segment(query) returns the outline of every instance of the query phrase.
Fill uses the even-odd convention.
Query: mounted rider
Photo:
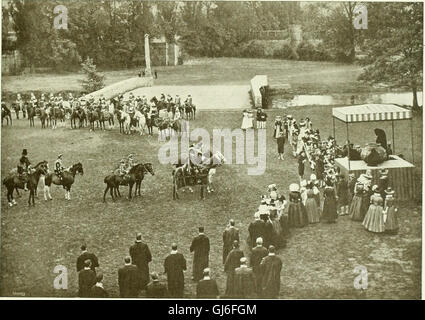
[[[18,163],[17,168],[18,177],[22,180],[24,181],[24,189],[25,191],[29,190],[27,188],[26,175],[29,174],[30,164],[31,164],[27,156],[28,154],[27,149],[23,149],[22,154],[20,158]]]
[[[188,151],[188,156],[187,161],[183,166],[183,172],[186,174],[191,175],[199,171],[202,166],[201,162],[202,160],[203,154],[202,150],[203,144],[204,143],[200,142],[196,144],[191,144]]]
[[[118,175],[124,179],[124,181],[129,172],[128,165],[124,159],[122,159],[121,158],[120,163],[118,170]]]
[[[63,154],[59,154],[56,161],[55,160],[54,171],[61,181],[63,180],[63,171],[65,168],[63,166],[62,160]]]
[[[129,154],[127,158],[127,161],[128,171],[137,164],[137,162],[134,158],[134,155],[133,154]]]

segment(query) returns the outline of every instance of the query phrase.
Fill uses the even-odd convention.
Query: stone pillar
[[[165,65],[168,66],[169,64],[169,45],[167,41],[165,43]]]
[[[145,56],[146,68],[145,73],[146,71],[146,76],[150,76],[152,75],[151,70],[150,51],[149,44],[149,35],[147,34],[145,34]]]
[[[174,47],[174,65],[177,66],[178,64],[179,48],[177,44],[175,42]]]

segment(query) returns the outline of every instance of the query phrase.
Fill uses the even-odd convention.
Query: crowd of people
[[[335,139],[331,136],[326,141],[321,141],[319,129],[314,130],[310,118],[301,119],[298,123],[291,114],[284,117],[276,116],[273,135],[278,145],[278,159],[283,159],[283,146],[286,140],[292,146],[292,156],[297,160],[298,166],[299,182],[289,184],[288,201],[285,196],[278,192],[276,184],[269,185],[267,194],[261,196],[261,202],[254,216],[254,220],[249,227],[249,236],[248,243],[254,248],[257,237],[262,237],[266,245],[272,245],[278,247],[285,247],[291,228],[302,227],[320,222],[334,223],[339,216],[349,215],[352,220],[362,222],[366,230],[377,233],[395,233],[398,229],[397,211],[394,192],[390,186],[387,168],[379,171],[380,176],[378,185],[372,185],[372,172],[368,170],[357,178],[354,174],[349,174],[347,179],[341,172],[339,167],[335,165],[335,159],[341,149],[337,145]],[[306,162],[310,163],[311,173],[308,180],[304,178],[305,172],[305,166]]]
[[[209,267],[210,241],[203,227],[199,227],[197,236],[193,238],[189,251],[193,254],[192,281],[196,282],[196,291],[192,294],[198,298],[278,298],[280,289],[280,274],[282,266],[282,261],[276,254],[276,249],[272,244],[267,248],[263,246],[263,239],[260,237],[256,239],[256,245],[247,257],[240,248],[239,236],[239,229],[235,227],[235,221],[231,219],[223,234],[223,259],[224,271],[227,275],[226,288],[224,292],[220,293],[219,287]],[[146,297],[151,298],[182,298],[185,294],[185,272],[187,268],[187,261],[183,254],[179,251],[176,243],[172,243],[170,252],[164,259],[162,272],[150,272],[149,266],[153,258],[148,245],[142,241],[142,234],[138,233],[134,244],[129,247],[129,255],[124,258],[124,265],[117,270],[117,278],[120,298]],[[93,253],[89,253],[85,244],[80,247],[82,251],[76,262],[78,277],[78,297],[105,298],[110,296],[109,291],[103,287],[103,273],[99,270],[100,266],[98,257]],[[161,274],[166,276],[166,282],[161,280]]]

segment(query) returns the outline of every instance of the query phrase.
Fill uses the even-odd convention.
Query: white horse
[[[120,118],[123,119],[123,129],[124,133],[129,135],[131,133],[130,131],[131,119],[130,115],[122,110],[118,110],[119,113],[120,111]]]
[[[146,118],[143,113],[142,113],[138,110],[136,110],[134,116],[135,119],[137,120],[138,126],[137,128],[141,136],[145,133],[147,128],[146,123]]]

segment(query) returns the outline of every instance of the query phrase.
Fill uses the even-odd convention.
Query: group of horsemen
[[[135,96],[131,92],[126,100],[122,94],[108,101],[103,95],[96,99],[92,96],[76,98],[70,92],[66,100],[61,94],[54,96],[51,92],[49,96],[42,94],[39,100],[31,92],[29,101],[25,102],[20,94],[18,94],[14,106],[17,115],[21,109],[25,118],[26,110],[28,105],[38,109],[43,109],[50,113],[51,108],[59,108],[63,110],[64,114],[68,112],[72,113],[74,110],[78,112],[90,110],[96,110],[108,114],[113,114],[115,108],[129,114],[131,119],[133,119],[136,111],[139,111],[145,115],[147,119],[157,118],[161,116],[162,120],[166,119],[172,121],[180,120],[188,110],[194,108],[190,93],[183,102],[179,94],[173,98],[170,94],[166,95],[162,93],[159,101],[155,96],[148,101],[147,96]],[[160,116],[160,110],[166,111]]]
[[[22,154],[18,162],[17,167],[17,172],[18,176],[24,183],[24,190],[27,191],[27,178],[28,176],[32,171],[31,163],[28,157],[28,153],[27,149],[23,149]],[[66,168],[63,165],[63,154],[59,154],[54,164],[54,172],[62,182],[63,179],[63,173]]]
[[[202,142],[196,144],[192,144],[189,148],[188,153],[188,157],[186,161],[182,166],[182,171],[184,175],[191,175],[199,173],[203,168],[202,162],[203,158]],[[26,184],[28,175],[32,172],[31,163],[28,157],[28,153],[27,149],[24,149],[17,165],[17,170],[18,176],[24,183],[24,190],[27,191],[27,187]],[[114,173],[120,176],[124,179],[127,177],[131,169],[138,164],[131,153],[128,157],[121,159],[118,169],[114,170]],[[54,172],[62,182],[64,169],[66,168],[63,165],[63,154],[59,154],[54,164]]]

